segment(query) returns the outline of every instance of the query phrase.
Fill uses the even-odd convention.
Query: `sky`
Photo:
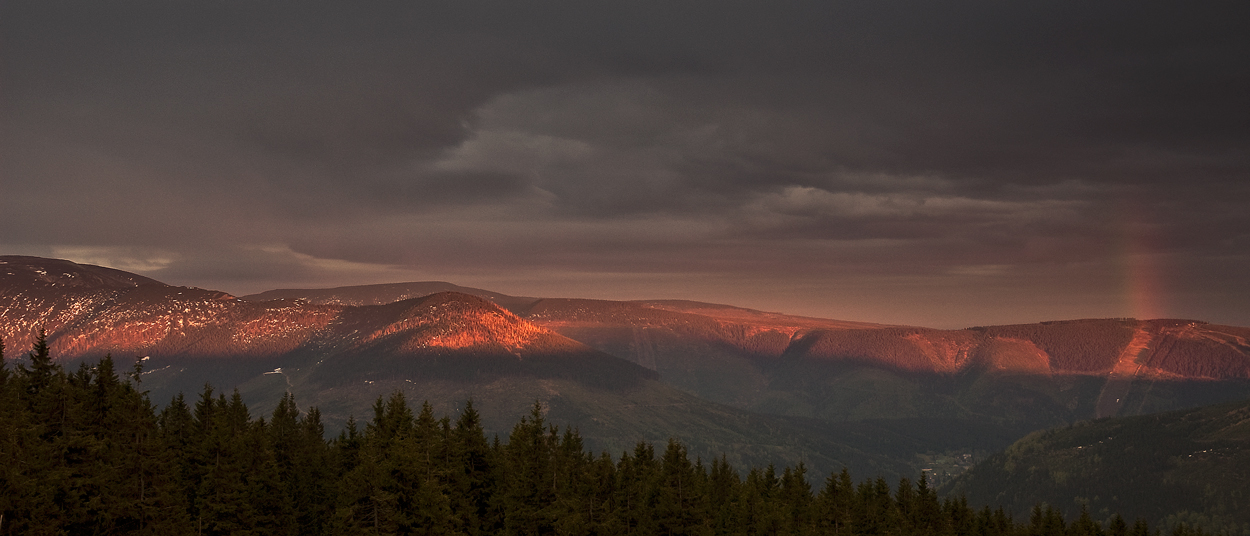
[[[0,254],[41,255],[125,269],[174,284],[245,294],[271,289],[437,280],[524,296],[699,300],[809,316],[949,328],[1094,317],[1183,318],[1250,326],[1250,5],[1244,2],[1004,1],[458,1],[6,0],[0,3]]]

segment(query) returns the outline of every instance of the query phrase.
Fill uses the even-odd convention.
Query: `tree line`
[[[435,416],[429,403],[412,408],[400,392],[375,402],[369,422],[350,421],[342,432],[327,441],[317,408],[301,411],[288,393],[268,417],[253,417],[237,392],[227,396],[207,385],[193,402],[179,395],[159,411],[141,389],[141,367],[119,373],[111,356],[69,372],[52,360],[42,333],[25,361],[10,369],[4,362],[0,340],[0,534],[132,534],[277,535],[370,534],[786,535],[829,534],[844,536],[1155,536],[1143,521],[1129,526],[1119,515],[1102,524],[1087,514],[1069,523],[1056,510],[1038,505],[1028,521],[1016,522],[1001,509],[974,509],[961,497],[939,498],[922,475],[915,483],[905,478],[893,487],[882,478],[854,482],[845,469],[813,490],[803,466],[752,468],[744,475],[722,459],[691,460],[681,443],[671,440],[660,450],[644,442],[616,457],[587,452],[577,431],[547,424],[539,404],[513,427],[506,441],[487,437],[471,400],[455,419]],[[1203,534],[1180,526],[1172,536]]]

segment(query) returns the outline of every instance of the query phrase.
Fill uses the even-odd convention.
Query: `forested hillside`
[[[966,494],[973,503],[1000,505],[1017,514],[1027,512],[1031,505],[1044,501],[1071,517],[1086,508],[1100,519],[1117,512],[1146,519],[1155,524],[1186,523],[1236,535],[1250,534],[1250,402],[1244,401],[1160,414],[1097,420],[1032,434],[966,472],[950,488],[953,493]]]
[[[576,430],[548,426],[540,405],[514,426],[506,440],[486,438],[471,402],[455,419],[435,416],[428,402],[415,412],[401,394],[377,400],[368,423],[352,423],[334,439],[326,442],[317,408],[301,411],[288,395],[267,418],[253,417],[237,392],[228,397],[207,386],[192,402],[179,395],[158,413],[143,391],[138,370],[120,376],[109,356],[69,373],[53,362],[42,336],[24,364],[0,368],[0,517],[0,534],[846,534],[958,534],[1040,536],[1144,536],[1150,533],[1145,523],[1130,526],[1116,516],[1105,527],[1085,515],[1068,524],[1054,509],[1038,509],[1027,523],[1016,524],[1002,509],[972,510],[962,498],[940,499],[922,477],[916,485],[905,478],[893,488],[882,478],[854,483],[847,471],[830,477],[815,490],[806,479],[804,466],[752,468],[743,476],[722,459],[691,460],[682,444],[670,440],[660,452],[646,442],[618,455],[587,453]]]

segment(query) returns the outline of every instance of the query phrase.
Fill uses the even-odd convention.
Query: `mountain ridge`
[[[835,422],[902,418],[997,423],[1007,435],[1099,417],[1165,411],[1250,396],[1250,350],[1244,344],[1250,329],[1185,320],[1081,319],[948,330],[799,317],[725,305],[677,300],[616,301],[575,298],[539,298],[510,310],[535,324],[657,372],[664,382],[708,400],[755,412]],[[375,293],[371,298],[384,302],[386,297]],[[987,450],[998,443],[981,444]]]
[[[589,327],[624,327],[643,329],[698,325],[707,330],[727,331],[718,343],[735,339],[739,349],[769,357],[796,356],[873,361],[905,370],[924,370],[949,373],[974,364],[1010,371],[1069,374],[1112,375],[1135,330],[1149,332],[1150,357],[1134,369],[1137,376],[1196,379],[1250,378],[1250,328],[1217,325],[1197,320],[1162,319],[1144,320],[1119,318],[1057,320],[1026,324],[973,327],[951,330],[804,317],[759,311],[729,305],[679,300],[640,300],[620,301],[577,298],[518,298],[481,290],[497,304],[499,299],[524,301],[526,305],[508,308],[518,315],[567,335]],[[1226,348],[1242,357],[1221,351],[1222,366],[1196,366],[1174,356],[1195,350],[1188,347],[1201,340],[1215,343],[1205,350]],[[863,347],[863,339],[878,330],[902,341],[890,341],[894,348],[876,354]],[[284,289],[284,296],[305,298],[314,303],[324,303],[320,289]],[[1065,342],[1079,337],[1089,340],[1103,336],[1102,347],[1064,349]],[[376,289],[381,285],[327,289],[339,292],[355,288]],[[371,298],[376,302],[387,301],[380,292]],[[859,348],[846,339],[857,339]],[[1002,353],[994,347],[1009,347]]]
[[[485,421],[508,427],[538,400],[545,405],[554,424],[579,427],[588,445],[616,451],[632,448],[637,441],[680,438],[706,459],[725,453],[740,466],[807,461],[816,475],[832,472],[845,465],[869,474],[880,473],[899,476],[913,471],[902,455],[886,455],[840,440],[837,431],[814,432],[812,427],[712,403],[658,381],[657,373],[538,326],[483,298],[448,292],[371,306],[321,305],[293,299],[251,302],[224,293],[155,283],[106,289],[32,284],[40,267],[27,265],[25,280],[12,275],[0,300],[0,331],[9,350],[27,347],[45,325],[53,355],[60,362],[86,362],[111,352],[123,365],[128,357],[142,358],[142,387],[159,404],[180,393],[190,397],[207,383],[220,390],[238,389],[244,400],[259,411],[269,411],[284,394],[293,394],[301,405],[317,405],[329,429],[341,428],[350,417],[366,417],[374,400],[400,390],[414,400],[431,400],[438,404],[475,398]],[[0,261],[31,264],[31,258]],[[872,434],[858,433],[862,443]]]
[[[539,298],[532,298],[511,296],[483,289],[462,286],[442,281],[425,281],[419,282],[388,283],[367,285],[344,286],[320,289],[277,289],[241,296],[241,300],[259,302],[286,299],[302,299],[318,304],[359,305],[378,305],[450,291],[485,298],[508,310],[523,307]]]
[[[561,424],[585,423],[590,441],[617,447],[657,431],[669,432],[714,455],[718,449],[784,453],[789,464],[827,448],[844,454],[820,459],[904,476],[927,444],[920,436],[895,441],[888,457],[875,455],[871,433],[858,433],[855,446],[837,439],[854,424],[887,436],[902,428],[969,430],[968,436],[940,443],[942,451],[993,451],[1031,431],[1101,416],[1156,412],[1250,397],[1250,329],[1174,320],[1092,319],[948,330],[799,317],[723,305],[675,300],[612,301],[570,298],[516,298],[462,286],[485,297],[450,291],[396,300],[424,283],[347,287],[306,295],[288,288],[281,299],[257,301],[210,290],[174,286],[97,267],[29,257],[0,257],[0,334],[9,350],[28,348],[42,328],[58,360],[84,360],[111,353],[118,359],[145,357],[143,381],[158,403],[178,392],[192,393],[208,381],[222,389],[238,387],[247,401],[263,411],[286,392],[321,408],[331,426],[365,414],[374,399],[400,389],[414,399],[459,400],[480,396],[499,401],[492,408],[496,422],[515,422],[536,399],[550,405]],[[347,298],[385,303],[348,306]]]

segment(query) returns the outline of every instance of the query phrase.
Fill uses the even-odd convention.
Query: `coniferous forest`
[[[41,335],[26,362],[0,371],[0,534],[207,534],[211,535],[432,534],[780,534],[1008,536],[1146,536],[1155,533],[1143,522],[1128,524],[1118,515],[1101,524],[1086,514],[1069,522],[1052,508],[1037,506],[1029,520],[1014,520],[1001,509],[973,508],[961,497],[940,498],[922,476],[914,483],[906,479],[893,485],[880,478],[855,482],[846,470],[814,488],[806,479],[804,466],[752,468],[743,475],[723,459],[691,460],[681,444],[671,441],[660,449],[645,443],[617,456],[587,453],[577,432],[548,426],[539,405],[504,438],[487,439],[471,401],[455,420],[434,415],[428,403],[416,410],[399,393],[375,403],[370,421],[353,422],[327,442],[317,408],[300,409],[288,394],[270,416],[252,416],[237,393],[226,397],[208,386],[192,401],[179,394],[159,412],[143,392],[139,367],[120,373],[109,356],[71,372],[54,362]],[[1178,527],[1173,536],[1201,533]]]

